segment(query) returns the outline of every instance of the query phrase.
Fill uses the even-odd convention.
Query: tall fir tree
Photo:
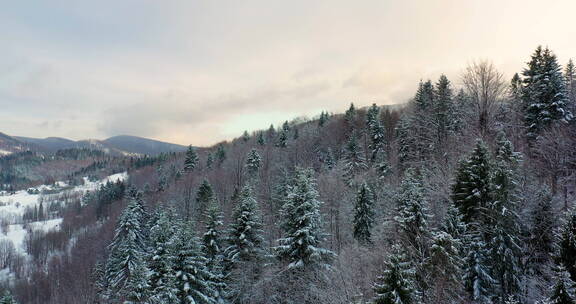
[[[282,225],[285,237],[278,240],[279,246],[276,247],[278,257],[288,263],[288,268],[292,268],[305,269],[318,266],[327,268],[334,253],[327,249],[322,248],[321,244],[326,235],[323,231],[320,210],[321,203],[318,199],[318,195],[312,169],[297,168],[293,183],[288,189],[287,196],[282,211],[284,221]]]
[[[133,276],[140,276],[147,273],[145,258],[146,247],[147,241],[144,233],[145,219],[144,208],[141,193],[132,190],[130,200],[127,206],[119,218],[114,237],[108,249],[109,255],[105,269],[105,278],[107,289],[105,296],[113,300],[123,299],[129,296],[130,293],[136,291],[131,289],[137,287],[137,278]]]
[[[405,304],[420,303],[418,294],[414,284],[414,269],[406,255],[402,251],[397,245],[392,248],[392,252],[388,256],[388,258],[384,265],[385,269],[382,275],[378,277],[374,287],[375,297],[372,303],[377,304]]]
[[[206,267],[212,274],[211,280],[217,293],[215,296],[217,303],[221,304],[225,302],[225,293],[226,289],[224,269],[224,255],[223,238],[221,234],[221,226],[223,226],[222,213],[216,201],[214,199],[206,212],[205,229],[202,240],[203,246],[202,248],[204,257],[206,258]]]
[[[244,131],[242,137],[243,142],[248,142],[250,140],[250,136],[248,132],[249,131]]]
[[[572,209],[567,215],[564,223],[559,234],[559,238],[558,243],[559,251],[558,262],[564,265],[564,266],[570,275],[571,278],[574,282],[576,279],[576,211]]]
[[[433,125],[435,126],[436,132],[436,147],[440,150],[446,148],[446,143],[450,134],[455,128],[455,113],[453,101],[453,94],[450,82],[445,75],[441,75],[436,85],[436,87],[433,107],[434,115]]]
[[[226,249],[226,253],[228,258],[232,263],[255,262],[262,260],[265,254],[263,247],[263,235],[261,218],[257,203],[252,194],[252,190],[249,186],[245,186],[239,193],[238,204],[234,211],[233,218],[228,235],[228,243],[230,244]]]
[[[369,186],[364,181],[357,192],[354,210],[353,229],[353,236],[361,244],[367,245],[372,243],[372,235],[371,231],[374,224],[374,195]]]
[[[575,291],[574,289],[576,285],[574,281],[570,277],[570,275],[562,265],[559,265],[555,271],[556,273],[554,280],[554,284],[552,288],[552,293],[548,301],[552,304],[576,304],[576,298]]]
[[[466,291],[470,294],[470,299],[477,303],[492,303],[492,300],[496,294],[497,282],[491,276],[491,271],[489,257],[489,251],[487,248],[486,244],[482,239],[480,233],[472,233],[469,239],[469,244],[467,249],[468,253],[464,261],[463,272],[463,281]]]
[[[260,131],[259,133],[258,131],[257,143],[261,146],[265,146],[266,144],[266,140],[264,136],[264,132]]]
[[[199,159],[197,154],[195,148],[190,145],[187,150],[186,153],[184,164],[184,170],[188,172],[189,172],[195,169],[199,162]]]
[[[571,119],[572,115],[567,107],[568,98],[563,75],[560,66],[557,62],[556,56],[547,48],[544,49],[539,45],[528,62],[528,66],[523,72],[523,99],[525,111],[525,123],[527,127],[527,135],[529,139],[535,139],[544,128],[557,121],[567,121]]]
[[[148,267],[150,271],[149,279],[150,299],[159,303],[176,303],[175,293],[174,278],[172,246],[173,238],[175,231],[173,223],[174,218],[163,210],[158,212],[155,220],[150,229],[150,256],[148,259]]]
[[[258,172],[261,166],[262,160],[257,150],[256,149],[252,149],[249,153],[246,160],[246,166],[248,175],[252,178],[254,178],[258,176]]]
[[[198,188],[196,195],[196,211],[198,216],[203,215],[207,208],[214,198],[214,192],[212,187],[208,180],[204,179]]]
[[[176,295],[179,304],[194,304],[198,303],[205,304],[217,304],[218,292],[214,285],[213,280],[214,275],[210,272],[206,266],[206,258],[203,256],[200,242],[194,233],[192,223],[186,223],[179,227],[179,231],[176,233],[173,245],[175,281]]]
[[[458,239],[453,238],[450,234],[443,231],[436,231],[432,235],[430,250],[430,256],[426,263],[426,268],[428,275],[426,284],[430,290],[427,294],[432,298],[430,303],[457,303],[462,301],[462,295],[463,287],[461,280],[463,261],[461,256],[462,242]]]
[[[223,163],[226,159],[226,151],[224,145],[225,144],[219,144],[217,148],[216,155],[216,159],[218,167],[221,167]]]
[[[344,178],[351,181],[355,175],[363,170],[367,169],[366,161],[363,150],[358,142],[358,140],[356,132],[353,132],[350,137],[345,147],[344,154],[344,166],[345,164]]]
[[[456,174],[456,180],[452,187],[452,200],[459,209],[466,224],[476,221],[486,221],[485,210],[487,210],[492,200],[491,193],[491,169],[492,171],[491,157],[487,148],[483,141],[477,140],[476,145],[470,156],[459,164]]]
[[[371,155],[370,160],[374,162],[378,160],[379,154],[384,152],[385,144],[385,131],[380,120],[380,108],[374,103],[367,112],[367,119],[366,123],[368,127],[368,132],[370,136],[370,143],[369,147],[371,151]]]
[[[576,108],[576,67],[572,59],[570,59],[567,64],[565,68],[564,76],[565,80],[565,84],[567,92],[569,108],[572,114],[574,115]]]

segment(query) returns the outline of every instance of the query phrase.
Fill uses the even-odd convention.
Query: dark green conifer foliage
[[[371,230],[374,223],[374,195],[368,185],[364,181],[357,193],[354,210],[353,229],[353,237],[360,243],[366,245],[372,243],[372,237]]]
[[[184,170],[187,171],[191,171],[195,169],[199,162],[199,159],[197,154],[194,148],[190,145],[187,150],[184,163]]]
[[[414,270],[407,257],[401,250],[399,246],[394,246],[385,263],[384,273],[378,278],[374,288],[376,295],[373,301],[374,304],[405,304],[420,303],[417,292],[414,286]]]

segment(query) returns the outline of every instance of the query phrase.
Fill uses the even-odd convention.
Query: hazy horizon
[[[537,2],[515,1],[369,1],[359,3],[340,1],[293,1],[289,3],[272,3],[264,1],[232,2],[151,1],[115,1],[83,2],[59,0],[41,3],[14,2],[5,4],[0,14],[0,30],[5,42],[0,51],[0,103],[4,109],[0,115],[0,133],[30,137],[62,137],[77,140],[126,134],[186,145],[205,146],[238,136],[245,130],[259,129],[301,116],[313,117],[323,110],[342,113],[351,102],[358,105],[403,103],[412,96],[420,79],[436,80],[443,72],[458,87],[460,72],[473,60],[490,59],[508,80],[515,72],[520,72],[537,45],[549,46],[564,65],[576,52],[576,44],[572,43],[573,30],[564,23],[572,17],[576,4],[571,1],[552,1],[544,7]]]

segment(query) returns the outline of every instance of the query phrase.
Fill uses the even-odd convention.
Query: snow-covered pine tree
[[[515,73],[512,78],[511,80],[510,87],[510,94],[514,102],[518,102],[521,101],[522,97],[522,90],[523,86],[522,81],[518,73]]]
[[[334,254],[332,251],[320,247],[326,235],[323,231],[320,210],[321,203],[318,199],[318,195],[312,169],[297,168],[293,183],[288,189],[287,197],[282,210],[282,214],[284,218],[283,226],[285,237],[278,240],[279,246],[276,247],[277,256],[288,263],[288,268],[293,268],[306,269],[316,267],[328,267],[330,261]]]
[[[401,240],[408,253],[414,260],[414,262],[423,262],[427,254],[428,246],[430,238],[430,231],[428,225],[428,220],[430,216],[428,213],[428,204],[424,196],[422,182],[416,176],[414,170],[410,169],[405,172],[405,176],[401,183],[399,192],[396,197],[397,213],[394,220],[398,226]]]
[[[329,117],[327,112],[322,111],[319,118],[318,123],[319,127],[323,127],[326,123],[328,121]]]
[[[370,136],[370,142],[369,147],[371,151],[371,155],[370,160],[374,163],[378,158],[380,153],[383,153],[385,146],[385,134],[384,128],[380,120],[380,108],[374,103],[367,112],[367,119],[366,123],[368,127],[368,132]]]
[[[264,136],[264,132],[260,131],[259,133],[258,131],[257,143],[261,146],[262,146],[266,145],[266,141]]]
[[[571,278],[574,282],[576,279],[576,210],[571,210],[567,215],[559,235],[559,240],[558,244],[559,250],[559,254],[558,258],[560,263],[563,264],[566,269],[570,275]]]
[[[220,167],[226,159],[226,152],[225,148],[223,144],[219,144],[216,153],[216,158],[218,167]]]
[[[427,281],[427,285],[430,291],[426,294],[432,298],[430,303],[456,303],[461,302],[463,288],[461,279],[463,262],[460,250],[463,247],[459,239],[455,239],[449,234],[443,231],[437,231],[432,234],[430,250],[430,256],[426,262],[426,269],[428,274]]]
[[[287,147],[288,137],[287,131],[286,131],[283,129],[279,131],[276,141],[276,147],[283,148]]]
[[[124,304],[148,304],[150,301],[150,299],[149,271],[145,263],[137,263],[134,268],[123,289],[124,297]],[[161,304],[162,303],[171,303],[171,302],[162,300]]]
[[[574,116],[574,112],[576,105],[576,67],[574,64],[572,59],[570,59],[567,64],[565,68],[564,79],[565,77],[565,84],[567,92],[569,103],[569,108]]]
[[[105,278],[108,289],[105,294],[113,300],[123,299],[131,292],[134,292],[127,287],[137,287],[136,282],[132,277],[143,273],[147,273],[145,266],[146,238],[143,232],[145,223],[144,224],[145,213],[141,193],[130,190],[132,196],[127,206],[121,215],[118,222],[113,240],[109,247],[109,256],[105,268]]]
[[[206,167],[207,169],[211,169],[213,165],[214,161],[214,157],[212,153],[208,153],[206,160]]]
[[[149,278],[149,282],[150,298],[152,302],[163,303],[176,303],[175,293],[174,278],[172,244],[175,231],[175,227],[173,223],[174,218],[165,211],[161,210],[157,214],[150,230],[150,256],[148,259],[148,267],[150,271]]]
[[[206,258],[206,264],[207,268],[213,275],[212,280],[215,288],[218,292],[217,301],[219,303],[223,303],[226,286],[223,270],[224,266],[224,256],[223,239],[221,235],[221,226],[223,226],[222,217],[222,213],[217,203],[214,199],[206,212],[205,229],[202,240],[204,257]]]
[[[441,230],[449,234],[454,239],[459,240],[463,243],[467,229],[467,225],[464,223],[463,218],[458,209],[452,204],[450,204],[447,211],[446,215],[442,224]],[[463,248],[459,248],[461,252]]]
[[[525,123],[528,129],[527,135],[529,139],[535,139],[542,130],[551,124],[557,121],[571,121],[572,115],[567,107],[568,98],[566,90],[564,78],[560,66],[557,62],[556,56],[547,48],[543,49],[539,45],[528,62],[528,66],[523,72],[523,99],[525,110]]]
[[[198,164],[199,160],[198,156],[196,152],[195,148],[190,145],[189,146],[186,152],[184,164],[184,170],[188,172],[189,172],[195,169]]]
[[[239,193],[238,204],[234,211],[233,219],[228,234],[228,243],[230,244],[225,250],[227,257],[232,263],[253,262],[258,262],[263,258],[265,253],[262,247],[263,243],[262,230],[262,224],[257,202],[252,195],[252,190],[249,186],[245,186]]]
[[[358,173],[363,170],[367,169],[366,161],[364,155],[364,153],[358,141],[356,132],[353,132],[350,137],[345,147],[344,154],[344,163],[345,167],[344,171],[344,178],[350,182],[354,177]]]
[[[357,192],[354,210],[353,229],[353,237],[360,243],[366,245],[371,244],[372,242],[371,230],[374,223],[374,195],[369,186],[364,181]]]
[[[252,178],[254,178],[258,176],[258,172],[261,166],[262,159],[261,158],[257,150],[256,149],[252,149],[249,153],[246,160],[246,165],[248,175]]]
[[[217,304],[218,292],[213,282],[214,274],[211,273],[206,266],[206,258],[203,256],[200,242],[194,233],[192,223],[184,223],[175,236],[172,249],[174,256],[174,264],[176,295],[179,304]]]
[[[335,167],[336,163],[336,160],[335,160],[333,151],[331,147],[328,147],[325,153],[324,152],[323,162],[326,168],[327,168],[330,170],[331,170]]]
[[[445,75],[441,75],[436,85],[435,95],[433,107],[434,115],[434,125],[436,128],[436,146],[439,150],[446,148],[445,144],[449,135],[455,128],[455,117],[453,99],[453,95],[450,82]]]
[[[157,167],[157,171],[158,181],[157,190],[158,192],[162,192],[165,191],[168,186],[168,178],[166,172],[166,171],[162,165],[160,165]]]
[[[516,212],[518,198],[516,194],[516,167],[520,158],[519,153],[514,152],[511,142],[507,140],[503,132],[500,132],[497,139],[496,158],[492,175],[491,196],[493,200],[490,205],[490,220],[492,224],[487,233],[490,237],[489,247],[491,251],[492,271],[492,276],[498,283],[500,291],[500,301],[502,302],[510,296],[516,296],[520,289],[521,273],[520,256],[521,256],[519,216]]]
[[[197,207],[196,211],[198,215],[202,215],[205,211],[209,204],[214,198],[214,192],[211,185],[207,179],[204,179],[202,183],[200,185],[197,191],[196,198]]]
[[[248,132],[248,131],[245,130],[243,133],[242,138],[243,142],[248,142],[250,140],[250,136]]]
[[[492,201],[491,192],[491,173],[492,167],[490,154],[484,142],[478,139],[474,149],[469,157],[461,162],[456,173],[456,180],[452,188],[452,199],[454,203],[458,208],[463,217],[464,222],[468,224],[475,221],[485,220],[485,212]]]
[[[355,107],[353,103],[351,103],[350,106],[344,115],[344,119],[348,126],[349,126],[350,130],[353,128],[353,124],[356,116],[356,111]]]
[[[377,304],[405,304],[420,303],[417,291],[414,284],[414,279],[415,271],[405,253],[403,253],[399,246],[395,245],[392,249],[384,266],[385,268],[383,274],[377,278],[374,289],[376,295],[372,303]]]
[[[556,275],[554,279],[555,283],[552,289],[552,293],[549,299],[550,304],[576,304],[576,297],[574,288],[576,283],[570,278],[570,274],[566,270],[563,265],[559,265],[555,271]]]
[[[528,267],[539,269],[544,265],[551,261],[555,248],[555,235],[556,221],[554,212],[552,206],[552,197],[549,191],[542,190],[537,193],[535,198],[536,204],[530,213],[531,220],[529,238],[529,256]]]
[[[475,301],[475,303],[491,303],[492,299],[495,295],[497,290],[496,282],[490,275],[491,271],[489,262],[489,253],[486,245],[479,233],[474,233],[469,236],[470,243],[468,246],[468,253],[464,261],[463,270],[463,280],[466,291],[469,293],[471,300]],[[478,228],[472,230],[476,232]]]

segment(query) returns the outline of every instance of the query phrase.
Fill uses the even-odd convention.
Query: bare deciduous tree
[[[507,90],[507,84],[503,76],[490,61],[482,61],[469,64],[462,76],[463,84],[474,105],[475,105],[478,117],[478,128],[481,136],[485,136],[490,128],[491,118],[495,109],[495,105],[505,97]]]

